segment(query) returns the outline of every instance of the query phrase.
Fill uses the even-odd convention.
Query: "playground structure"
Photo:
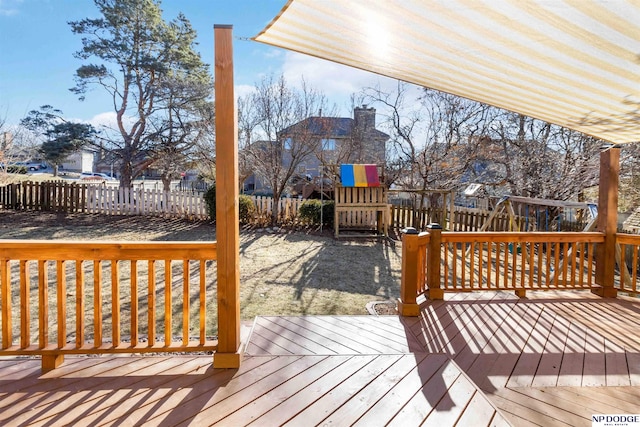
[[[509,219],[508,229],[500,231],[593,231],[596,227],[598,212],[597,205],[590,203],[533,198],[517,196],[504,196],[496,205],[487,219],[478,231],[495,231],[495,219],[506,213]],[[582,230],[563,230],[563,223],[584,224]],[[518,205],[518,214],[515,210],[514,203]]]
[[[334,234],[336,238],[343,237],[361,237],[388,236],[389,216],[389,208],[387,191],[382,178],[381,167],[374,165],[356,165],[342,164],[340,168],[340,184],[336,184],[334,188],[335,201],[334,210]],[[344,231],[352,232],[346,235]]]

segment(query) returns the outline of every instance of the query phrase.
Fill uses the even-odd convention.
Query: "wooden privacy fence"
[[[449,221],[450,215],[445,208],[437,207],[430,207],[419,209],[409,206],[399,206],[391,205],[390,210],[391,220],[391,227],[397,231],[407,227],[413,227],[420,230],[426,229],[427,224],[436,223],[442,224],[449,231],[456,231],[467,232],[480,231],[482,226],[489,220],[492,212],[487,210],[455,206],[453,213],[453,222]],[[554,220],[550,222],[538,224],[537,229],[542,230],[560,227],[562,231],[582,231],[585,227],[587,221],[560,221]],[[510,219],[508,213],[501,213],[494,216],[487,229],[493,231],[510,231]],[[541,221],[536,218],[516,215],[515,218],[523,231]],[[442,220],[447,217],[447,221]]]
[[[417,229],[426,229],[427,225],[431,223],[437,223],[442,224],[450,231],[479,231],[491,215],[491,211],[472,208],[467,208],[456,206],[453,212],[453,221],[449,221],[450,215],[446,208],[436,207],[428,207],[420,209],[409,206],[400,206],[390,205],[391,227],[398,230],[408,227],[413,227]],[[510,226],[510,219],[507,213],[495,215],[488,229],[495,231],[508,231]],[[518,221],[524,221],[524,218],[515,216]],[[446,222],[442,220],[448,218]]]
[[[0,240],[0,328],[2,332],[0,355],[42,355],[43,370],[50,370],[62,363],[65,354],[137,353],[158,352],[215,351],[217,344],[212,334],[216,334],[216,318],[229,314],[217,311],[215,281],[216,242],[185,243],[181,242],[57,242]]]
[[[203,196],[196,193],[179,191],[165,192],[159,189],[152,189],[136,188],[126,189],[104,184],[90,184],[58,181],[38,182],[29,181],[5,185],[0,188],[0,208],[7,209],[50,211],[69,213],[95,213],[111,215],[165,215],[204,219],[208,218],[209,214]]]
[[[49,211],[72,213],[86,211],[87,189],[89,185],[72,182],[70,183],[59,181],[37,182],[24,181],[26,182],[11,183],[0,187],[0,209],[9,209]]]

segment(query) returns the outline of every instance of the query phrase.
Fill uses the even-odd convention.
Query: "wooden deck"
[[[231,425],[387,425],[509,425],[591,425],[591,414],[640,413],[640,332],[640,301],[623,297],[613,300],[604,300],[585,292],[528,293],[528,299],[518,299],[507,293],[446,294],[445,301],[423,302],[420,318],[400,318],[396,316],[349,316],[257,317],[246,346],[246,357],[239,371],[212,369],[210,356],[122,357],[68,357],[60,369],[41,375],[39,359],[0,359],[0,425]]]

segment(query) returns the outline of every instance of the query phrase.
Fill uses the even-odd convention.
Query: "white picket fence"
[[[161,215],[178,216],[199,219],[205,219],[209,217],[207,206],[202,195],[185,192],[165,192],[159,189],[153,189],[135,188],[127,189],[116,187],[98,185],[87,187],[86,204],[87,212],[111,215]]]
[[[162,215],[187,217],[197,219],[208,219],[209,215],[207,207],[202,195],[179,191],[165,192],[160,189],[133,188],[129,189],[100,185],[88,187],[86,197],[86,212],[91,213],[97,213],[111,215]],[[278,221],[282,223],[297,220],[299,207],[305,201],[292,198],[281,198],[278,203],[279,210]],[[272,197],[250,196],[255,206],[257,218],[270,219],[274,206],[274,201]]]
[[[196,219],[209,219],[209,212],[202,193],[191,191],[175,191],[165,192],[160,188],[137,185],[130,189],[126,189],[104,183],[86,183],[54,181],[50,182],[23,182],[0,186],[0,209],[18,209],[75,213],[90,213],[112,215],[158,215]],[[304,200],[289,198],[283,198],[278,201],[279,213],[277,222],[284,223],[297,220],[299,209]],[[274,206],[274,198],[250,196],[256,208],[256,220],[270,221]]]
[[[278,202],[278,222],[288,222],[296,220],[298,216],[299,208],[305,200],[294,198],[281,198]],[[256,196],[250,196],[253,201],[256,208],[256,217],[267,219],[271,217],[274,206],[274,200],[272,197]]]

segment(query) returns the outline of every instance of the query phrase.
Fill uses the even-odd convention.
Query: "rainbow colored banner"
[[[341,176],[341,182],[343,187],[379,187],[380,185],[376,164],[343,164],[340,166]]]

